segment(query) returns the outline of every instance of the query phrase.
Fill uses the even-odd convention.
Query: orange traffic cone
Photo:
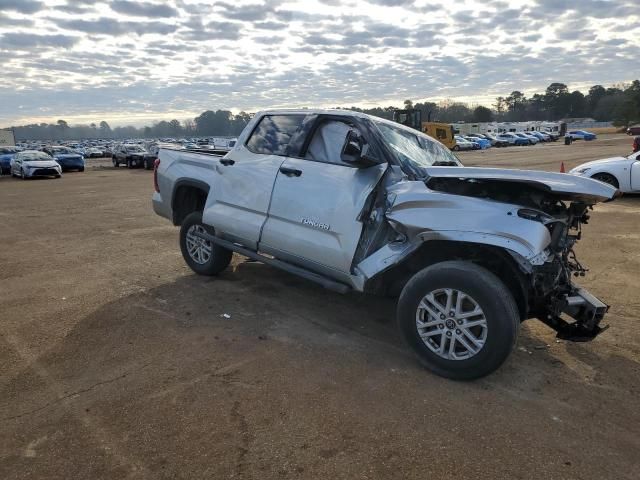
[[[564,162],[561,162],[560,173],[566,173],[565,170]]]

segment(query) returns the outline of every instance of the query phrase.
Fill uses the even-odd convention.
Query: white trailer
[[[12,129],[0,129],[0,146],[12,146],[16,145],[15,140],[14,133]]]

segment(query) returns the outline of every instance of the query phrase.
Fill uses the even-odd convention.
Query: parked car
[[[100,158],[104,156],[104,150],[100,148],[96,147],[89,147],[85,149],[85,156],[88,158]]]
[[[626,133],[629,135],[640,135],[640,124],[636,124],[638,125],[634,125],[627,128]]]
[[[532,131],[527,133],[534,136],[539,139],[539,141],[543,142],[547,142],[551,141],[551,137],[548,135],[542,132],[534,131]]]
[[[18,148],[14,146],[0,146],[0,174],[9,174],[11,170],[11,160],[15,154],[19,152]]]
[[[68,147],[62,146],[52,146],[43,148],[43,151],[55,159],[62,168],[62,171],[75,170],[83,172],[85,168],[85,164],[84,157]]]
[[[573,130],[568,132],[568,134],[572,140],[582,140],[589,141],[594,140],[598,137],[594,134],[583,130]]]
[[[480,149],[486,149],[491,147],[491,141],[483,137],[481,137],[477,135],[466,135],[468,136],[463,137],[469,141],[477,143],[479,145]]]
[[[125,164],[129,168],[139,168],[152,169],[155,161],[157,157],[148,152],[141,146],[133,144],[121,144],[114,149],[112,159],[113,166],[117,168],[121,164]]]
[[[528,140],[530,145],[538,144],[539,140],[537,137],[528,134],[524,132],[515,132],[514,134],[519,137]]]
[[[479,146],[459,135],[454,136],[455,143],[452,149],[453,151],[470,150],[475,149],[477,145],[477,149]]]
[[[498,139],[496,135],[490,134],[483,134],[486,138],[490,140],[492,144],[492,146],[500,148],[500,147],[504,147],[509,146],[509,142],[505,140]]]
[[[587,162],[580,165],[569,171],[570,174],[588,177],[608,184],[625,193],[634,192],[640,192],[640,152],[636,152],[626,157],[615,157]]]
[[[544,130],[543,131],[543,132],[551,137],[551,141],[557,141],[560,137],[560,132],[552,130],[553,129],[548,128]]]
[[[510,145],[521,146],[526,145],[530,145],[529,139],[518,136],[511,132],[506,132],[500,134],[496,137],[498,140],[506,142]]]
[[[198,275],[218,275],[229,266],[233,252],[284,270],[339,292],[356,291],[399,296],[396,318],[403,337],[425,366],[441,376],[459,379],[478,378],[495,370],[507,358],[515,343],[522,320],[538,317],[566,340],[590,340],[599,334],[608,306],[571,281],[574,273],[582,276],[587,270],[572,257],[581,226],[587,220],[590,205],[615,198],[617,189],[595,180],[557,173],[464,167],[448,149],[427,135],[400,124],[353,111],[300,109],[257,113],[242,132],[235,147],[225,155],[162,147],[154,171],[153,211],[180,226],[180,246],[185,263]],[[569,325],[560,315],[576,320]]]
[[[51,156],[44,152],[33,150],[25,150],[14,155],[11,161],[11,175],[20,177],[24,179],[35,177],[48,177],[53,176],[60,179],[62,172],[62,167]]]

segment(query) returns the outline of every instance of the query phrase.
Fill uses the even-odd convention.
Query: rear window
[[[303,122],[305,115],[267,115],[262,118],[257,126],[254,130],[246,145],[248,149],[254,153],[273,155],[285,155],[291,138],[298,130]]]

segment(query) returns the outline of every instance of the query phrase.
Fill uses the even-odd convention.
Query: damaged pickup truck
[[[514,347],[521,322],[535,317],[554,329],[562,339],[581,341],[594,339],[604,328],[600,326],[608,306],[572,282],[572,277],[585,275],[586,270],[577,259],[573,247],[581,237],[581,226],[589,221],[588,209],[595,203],[615,198],[618,190],[604,183],[566,174],[482,168],[465,168],[448,149],[424,134],[395,123],[349,110],[279,110],[258,113],[241,134],[234,148],[224,156],[162,148],[155,166],[154,211],[179,226],[182,255],[192,270],[201,275],[217,275],[229,265],[233,252],[283,269],[341,293],[352,291],[398,296],[397,319],[402,336],[428,370],[453,379],[475,379],[498,369]]]

